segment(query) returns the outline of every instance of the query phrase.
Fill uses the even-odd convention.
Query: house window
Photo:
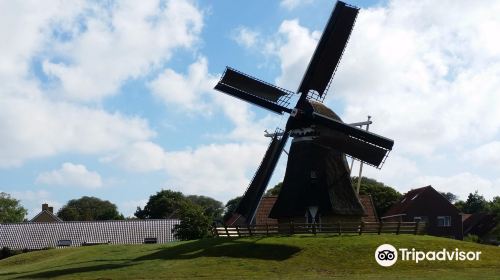
[[[451,226],[451,217],[449,216],[438,216],[437,219],[437,226],[442,227],[447,227]]]

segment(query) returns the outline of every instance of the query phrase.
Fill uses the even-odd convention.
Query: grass
[[[472,243],[427,236],[399,235],[319,236],[305,236],[227,239],[210,239],[166,244],[144,245],[104,245],[88,247],[57,249],[22,254],[0,261],[0,279],[41,279],[45,278],[68,279],[169,279],[202,277],[224,279],[244,278],[291,279],[316,279],[333,278],[372,279],[500,279],[500,248]],[[382,243],[388,243],[397,247],[407,247],[425,251],[458,248],[462,250],[482,251],[481,260],[476,262],[443,261],[439,262],[424,261],[419,263],[398,261],[394,266],[386,268],[379,266],[374,259],[374,251]]]

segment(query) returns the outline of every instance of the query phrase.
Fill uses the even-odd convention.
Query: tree
[[[458,201],[454,203],[454,205],[459,211],[463,213],[464,211],[465,202],[462,200],[458,200]]]
[[[223,218],[223,221],[227,221],[232,215],[236,209],[239,203],[242,198],[242,196],[238,196],[238,197],[232,199],[227,202],[225,206],[225,210]]]
[[[100,199],[95,197],[84,196],[78,199],[72,199],[58,211],[57,216],[65,221],[82,221],[105,220],[119,220],[125,218],[117,210],[117,206],[109,201]]]
[[[134,215],[138,218],[143,219],[159,219],[174,218],[178,216],[181,204],[187,200],[182,193],[170,190],[162,190],[153,195],[151,195],[144,209],[137,207],[137,210]]]
[[[480,196],[477,190],[473,193],[469,193],[468,197],[463,206],[463,212],[466,213],[471,214],[479,212],[487,212],[488,210],[488,203],[485,198],[481,195]]]
[[[280,192],[283,184],[283,182],[281,182],[277,184],[272,188],[270,189],[265,193],[265,196],[275,196],[279,195]]]
[[[375,206],[376,211],[379,217],[384,215],[387,210],[395,203],[400,199],[402,195],[397,191],[393,188],[375,180],[367,177],[362,177],[361,182],[360,190],[360,194],[371,195]],[[358,178],[353,176],[353,185],[354,187],[357,183]]]
[[[179,204],[178,216],[180,220],[180,224],[174,226],[172,231],[175,237],[181,240],[187,240],[198,239],[208,237],[211,225],[211,218],[205,215],[204,210],[202,207],[188,200],[186,200]]]
[[[185,198],[203,209],[205,215],[211,219],[212,220],[221,220],[224,209],[223,203],[212,198],[206,196],[196,195],[190,195]]]
[[[496,215],[496,220],[500,222],[500,196],[495,196],[489,203],[489,209],[491,213]]]
[[[27,214],[27,210],[20,205],[20,201],[11,197],[8,193],[0,192],[0,223],[15,223],[22,222],[24,218]]]
[[[440,192],[450,203],[454,203],[458,201],[458,197],[454,194],[450,192]]]

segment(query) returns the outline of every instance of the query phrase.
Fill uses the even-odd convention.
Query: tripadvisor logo
[[[415,249],[401,248],[397,249],[393,246],[389,244],[382,244],[375,251],[375,259],[378,264],[382,266],[387,267],[394,265],[397,262],[399,254],[400,261],[411,261],[418,263],[423,260],[432,261],[479,261],[480,259],[481,251],[462,251],[457,248],[453,250],[444,249],[436,251],[420,251]]]

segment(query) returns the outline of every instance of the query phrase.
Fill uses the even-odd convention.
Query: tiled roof
[[[38,222],[40,218],[44,217],[52,220],[55,222],[62,222],[63,220],[58,217],[51,212],[46,210],[43,210],[33,218],[29,221],[32,222]]]
[[[419,188],[408,191],[405,195],[388,210],[384,215],[385,217],[389,216],[401,214],[405,213],[405,212],[416,200],[420,194],[426,191],[433,189],[430,185],[425,187]]]
[[[362,219],[365,222],[378,222],[378,218],[374,204],[371,195],[365,195],[359,194],[359,199],[365,211],[366,216],[363,216]]]
[[[179,220],[169,219],[165,220],[134,220],[90,221],[39,223],[0,224],[0,247],[8,247],[12,249],[39,249],[51,247],[57,247],[59,240],[71,240],[71,246],[80,246],[84,243],[136,244],[143,244],[145,238],[157,238],[157,243],[164,243],[176,240],[171,232],[175,224],[179,224]]]
[[[257,209],[255,216],[255,223],[259,225],[272,224],[277,224],[279,220],[275,219],[269,218],[269,214],[277,199],[277,196],[264,196],[261,200],[261,201]]]

